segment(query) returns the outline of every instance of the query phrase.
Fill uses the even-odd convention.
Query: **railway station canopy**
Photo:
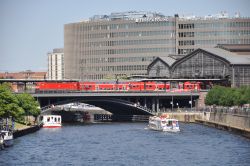
[[[201,48],[197,49],[185,56],[179,59],[175,59],[169,56],[156,58],[148,67],[148,76],[151,78],[164,78],[181,79],[185,78],[190,79],[197,79],[201,78],[210,79],[227,79],[230,83],[232,87],[237,87],[245,85],[250,85],[250,52],[245,52],[244,54],[236,52],[230,52],[229,50],[222,47],[217,47],[215,48]]]

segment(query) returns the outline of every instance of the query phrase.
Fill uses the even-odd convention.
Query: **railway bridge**
[[[201,93],[197,91],[181,92],[171,92],[155,91],[153,92],[73,92],[71,93],[67,92],[45,93],[31,93],[39,102],[42,107],[47,108],[52,105],[59,105],[75,102],[80,102],[90,104],[104,109],[114,114],[125,115],[151,115],[157,112],[164,111],[170,111],[175,109],[182,108],[192,109],[196,104]]]
[[[192,110],[195,106],[199,105],[200,98],[202,92],[196,90],[192,91],[176,91],[172,89],[172,85],[179,82],[191,81],[206,82],[210,81],[215,82],[219,82],[224,81],[219,79],[142,79],[137,81],[145,82],[152,81],[159,82],[170,83],[170,87],[169,91],[164,90],[162,91],[97,91],[93,91],[89,92],[85,91],[76,91],[72,92],[64,91],[66,92],[61,91],[37,92],[33,91],[29,92],[27,86],[30,85],[34,86],[37,82],[79,82],[79,80],[48,80],[14,79],[0,79],[0,83],[7,82],[24,85],[24,92],[27,92],[33,95],[40,103],[41,107],[45,107],[50,105],[65,104],[71,102],[82,102],[91,104],[99,107],[109,111],[114,114],[131,114],[146,115],[151,114],[162,111],[172,111],[179,108],[183,108],[187,110]],[[18,92],[22,94],[22,91]]]

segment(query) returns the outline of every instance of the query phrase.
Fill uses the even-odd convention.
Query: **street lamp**
[[[170,103],[172,106],[172,113],[173,111],[173,104],[174,106],[173,99],[173,95],[172,97],[172,101]]]
[[[191,94],[190,93],[191,97],[191,101],[190,99],[189,103],[191,106],[191,112],[192,110],[192,91],[190,92]]]
[[[192,100],[190,100],[189,103],[191,106],[191,112],[192,110]]]

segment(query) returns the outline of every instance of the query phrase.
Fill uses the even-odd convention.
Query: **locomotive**
[[[188,82],[179,83],[176,85],[171,87],[170,83],[152,82],[140,82],[132,81],[130,82],[123,82],[119,83],[115,82],[38,82],[36,85],[36,92],[43,91],[66,91],[70,92],[83,91],[87,92],[112,91],[168,91],[172,90],[181,91],[200,90],[203,83],[199,82],[192,82],[186,81]]]

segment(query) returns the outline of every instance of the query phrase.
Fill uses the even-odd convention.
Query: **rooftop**
[[[158,12],[144,11],[128,11],[126,12],[114,12],[108,15],[95,15],[91,17],[86,21],[102,21],[107,20],[105,21],[118,20],[127,20],[146,19],[160,19],[160,18],[164,20],[164,18],[172,18],[177,17],[182,20],[204,20],[217,19],[236,18],[241,18],[241,16],[239,12],[236,12],[234,16],[232,17],[230,17],[228,13],[225,11],[223,11],[217,14],[213,14],[205,16],[196,16],[192,14],[186,15],[182,15],[176,14],[173,16],[166,16],[163,14]]]
[[[239,54],[250,54],[250,44],[218,44],[217,47],[225,50]]]
[[[242,55],[237,54],[233,52],[228,51],[220,48],[202,48],[202,50],[206,51],[213,54],[221,57],[227,60],[232,64],[248,64],[249,66],[250,62],[250,54]]]

